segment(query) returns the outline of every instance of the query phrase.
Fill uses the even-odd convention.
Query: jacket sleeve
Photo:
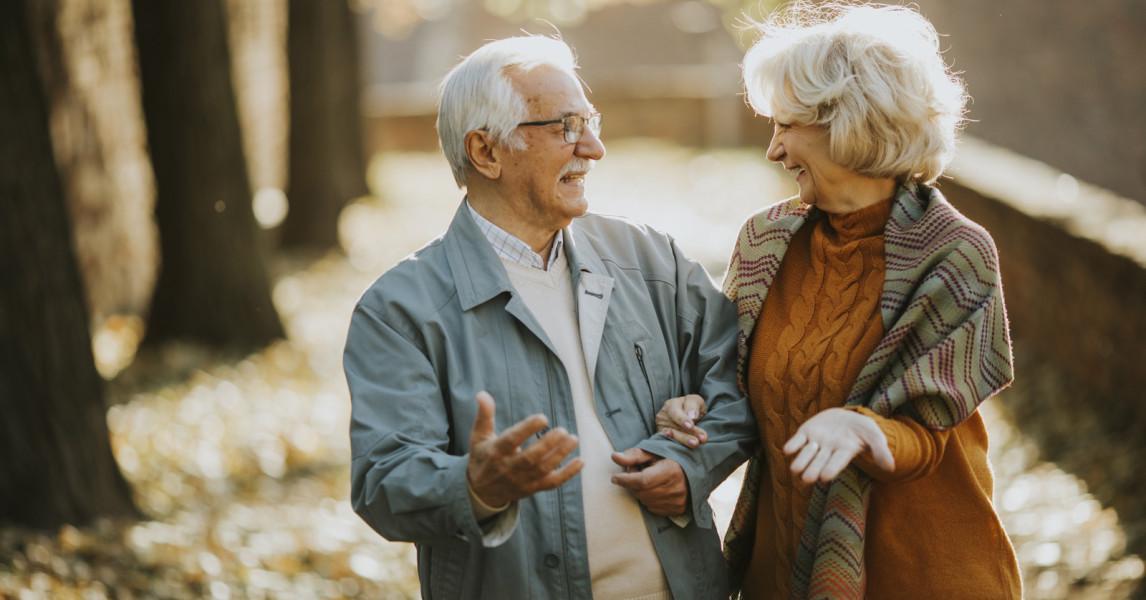
[[[707,503],[708,496],[725,478],[750,456],[758,440],[757,426],[748,402],[740,391],[736,377],[736,309],[729,299],[717,289],[703,268],[697,263],[683,257],[674,242],[673,247],[677,265],[677,309],[676,320],[682,390],[679,395],[698,394],[707,402],[707,413],[699,422],[708,434],[708,442],[695,449],[689,449],[666,437],[655,435],[637,445],[652,454],[675,460],[684,468],[689,487],[692,515],[701,527],[712,528],[711,511]]]
[[[389,323],[361,303],[353,312],[343,359],[352,405],[350,436],[352,453],[351,500],[360,517],[386,539],[426,544],[481,543],[490,547],[507,540],[517,523],[517,503],[480,526],[471,507],[466,482],[467,448],[452,447],[448,397],[444,396],[433,366],[417,336],[402,322]]]

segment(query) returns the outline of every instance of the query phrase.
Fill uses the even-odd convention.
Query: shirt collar
[[[476,212],[466,198],[466,205],[470,214],[499,257],[514,263],[542,270],[549,270],[561,255],[563,244],[563,238],[560,234],[556,235],[549,254],[548,261],[543,263],[541,256],[534,252],[530,246],[518,238],[500,228]]]

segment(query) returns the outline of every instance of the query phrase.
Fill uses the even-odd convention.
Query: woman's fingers
[[[810,463],[806,468],[802,470],[801,477],[802,481],[807,484],[814,484],[817,480],[826,481],[830,481],[831,477],[824,477],[824,471],[825,467],[834,453],[830,448],[821,448],[817,446],[815,454]]]
[[[707,432],[702,428],[695,425],[695,421],[705,414],[706,408],[703,398],[694,394],[673,398],[666,400],[660,411],[656,414],[655,421],[659,433],[691,448],[695,448],[708,441]]]
[[[840,474],[846,468],[854,456],[846,452],[836,451],[831,454],[831,458],[828,460],[823,469],[819,474],[819,481],[826,483],[830,481]]]
[[[708,437],[706,432],[701,427],[694,427],[689,431],[685,432],[668,427],[664,427],[660,429],[659,433],[691,448],[695,448],[707,441]]]
[[[809,442],[801,447],[798,452],[790,467],[792,472],[796,474],[802,474],[811,464],[820,450],[819,444],[814,442]]]
[[[784,453],[790,456],[798,452],[807,443],[808,439],[803,430],[798,430],[796,434],[786,442],[782,449]]]
[[[694,426],[695,422],[706,414],[706,405],[702,397],[692,394],[681,397],[672,398],[666,401],[657,416],[658,423],[665,418],[677,427],[674,428],[684,430],[689,430]]]
[[[694,421],[703,417],[707,411],[707,406],[705,401],[701,396],[694,394],[690,394],[683,397],[684,411],[688,417]]]

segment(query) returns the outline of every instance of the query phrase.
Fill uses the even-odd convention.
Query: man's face
[[[519,217],[529,222],[531,226],[556,231],[567,226],[573,218],[583,215],[589,206],[585,197],[584,180],[594,161],[603,158],[606,149],[600,139],[586,125],[578,142],[565,142],[563,124],[555,123],[550,125],[520,127],[518,133],[523,136],[526,148],[509,154],[501,175],[507,198],[514,204]],[[572,115],[589,116],[593,111],[578,81],[569,74],[550,67],[542,66],[525,73],[516,73],[509,76],[525,102],[527,113],[523,122],[552,120]]]

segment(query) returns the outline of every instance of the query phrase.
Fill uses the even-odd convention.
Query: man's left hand
[[[615,463],[625,468],[625,472],[616,474],[611,479],[612,483],[627,489],[654,514],[665,516],[677,516],[686,512],[688,504],[688,486],[683,469],[676,461],[651,454],[637,447],[633,447],[623,452],[614,452],[611,457]]]

